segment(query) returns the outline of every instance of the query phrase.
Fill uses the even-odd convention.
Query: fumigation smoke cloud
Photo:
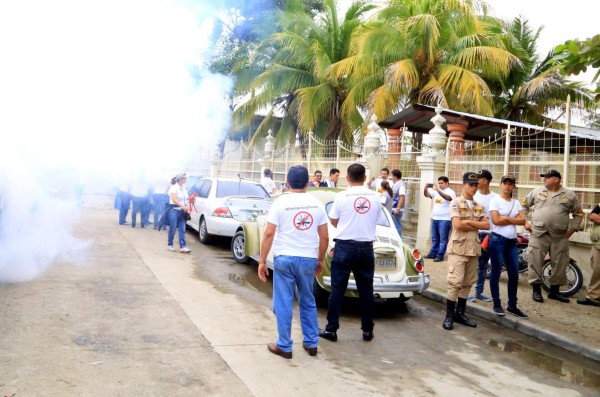
[[[0,283],[30,280],[39,274],[58,256],[81,247],[82,242],[72,236],[71,225],[77,214],[75,205],[51,193],[71,189],[78,178],[85,176],[87,186],[109,186],[119,184],[123,175],[132,175],[144,170],[147,175],[185,171],[185,166],[202,145],[212,146],[227,130],[231,112],[227,99],[232,83],[227,77],[210,74],[204,66],[213,26],[213,15],[206,2],[166,0],[22,0],[15,2],[3,2],[0,6],[0,115],[0,192],[5,199],[0,215]]]

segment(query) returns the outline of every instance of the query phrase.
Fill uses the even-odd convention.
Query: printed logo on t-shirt
[[[301,211],[294,216],[294,225],[296,229],[301,230],[301,231],[310,229],[313,223],[313,218],[311,214],[307,212],[303,211]]]
[[[357,213],[361,214],[365,214],[369,211],[371,207],[371,203],[370,202],[367,198],[363,197],[359,197],[355,200],[354,204],[354,208]]]
[[[442,199],[440,198],[436,198],[435,201],[436,204],[442,204]]]

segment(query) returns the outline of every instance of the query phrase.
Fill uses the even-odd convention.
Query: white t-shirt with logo
[[[329,212],[329,217],[333,219],[338,219],[336,239],[370,242],[375,241],[375,231],[378,217],[380,216],[381,210],[380,195],[364,186],[352,186],[344,191],[336,194],[333,204]]]
[[[318,227],[327,223],[328,220],[324,205],[315,197],[306,193],[292,193],[279,196],[272,205],[267,216],[267,221],[277,226],[272,249],[274,257],[281,255],[311,258],[318,258],[319,239],[318,232]]]
[[[169,196],[169,204],[175,205],[171,197],[171,193],[175,193],[177,198],[182,205],[187,206],[189,205],[189,197],[187,192],[184,186],[180,186],[177,182],[170,187],[168,192]],[[182,210],[182,207],[177,206],[173,208],[176,210]]]
[[[517,200],[511,198],[511,201],[507,201],[498,195],[490,201],[490,211],[498,211],[498,214],[511,217],[516,217],[522,209],[521,203]],[[493,233],[499,234],[507,238],[512,239],[517,237],[516,225],[509,225],[501,226],[497,225],[493,225]],[[490,218],[490,222],[492,225],[491,216]]]
[[[429,193],[433,201],[432,218],[434,220],[443,220],[450,221],[451,219],[449,206],[451,202],[446,200],[435,190],[429,188]],[[456,198],[456,194],[450,187],[440,190],[445,194],[449,196],[453,199]]]
[[[489,194],[485,195],[481,194],[478,190],[474,196],[474,200],[481,204],[484,208],[486,215],[491,222],[490,208],[490,204],[492,200],[493,199],[500,196],[498,194],[494,192],[490,192]],[[485,232],[488,230],[481,230],[479,231]]]

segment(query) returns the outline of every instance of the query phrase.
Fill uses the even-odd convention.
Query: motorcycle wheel
[[[577,293],[582,286],[583,280],[583,276],[581,271],[575,262],[571,258],[566,270],[566,280],[564,284],[560,286],[559,290],[562,295],[568,297]],[[550,262],[550,260],[546,260],[542,270],[542,279],[543,283],[542,286],[546,292],[550,292],[550,280],[552,273]]]

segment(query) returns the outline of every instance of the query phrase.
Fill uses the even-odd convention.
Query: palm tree
[[[348,94],[347,79],[328,74],[329,66],[349,56],[351,35],[361,25],[364,14],[375,7],[362,0],[357,1],[351,5],[342,21],[338,20],[336,0],[324,0],[324,12],[315,18],[303,8],[301,1],[295,0],[287,3],[285,10],[279,13],[277,19],[280,30],[261,42],[249,62],[237,71],[236,89],[238,94],[246,94],[251,98],[234,110],[234,127],[241,128],[249,124],[256,112],[262,109],[268,109],[268,113],[257,129],[255,136],[263,135],[276,124],[275,118],[281,118],[276,138],[277,144],[293,140],[297,131],[304,133],[312,131],[319,136],[330,139],[350,139],[353,131],[351,126],[363,121],[357,107],[342,117],[341,110]]]
[[[495,116],[503,119],[540,125],[551,122],[547,115],[563,107],[569,94],[575,105],[581,109],[590,108],[592,98],[589,92],[582,83],[571,81],[560,73],[562,66],[556,59],[552,50],[543,60],[537,54],[537,41],[543,27],[533,30],[526,19],[518,17],[509,22],[502,22],[501,27],[504,32],[503,40],[507,49],[522,60],[522,64],[512,69],[504,79],[490,82],[495,99]]]
[[[390,0],[374,20],[367,23],[355,34],[352,44],[353,54],[331,66],[330,73],[338,79],[347,78],[350,89],[342,113],[349,116],[356,107],[366,108],[380,119],[384,118],[412,103],[439,104],[447,108],[493,116],[493,96],[485,79],[500,80],[506,76],[512,68],[521,64],[518,58],[505,49],[500,33],[491,18],[479,16],[478,12],[486,12],[486,3],[476,0]]]

